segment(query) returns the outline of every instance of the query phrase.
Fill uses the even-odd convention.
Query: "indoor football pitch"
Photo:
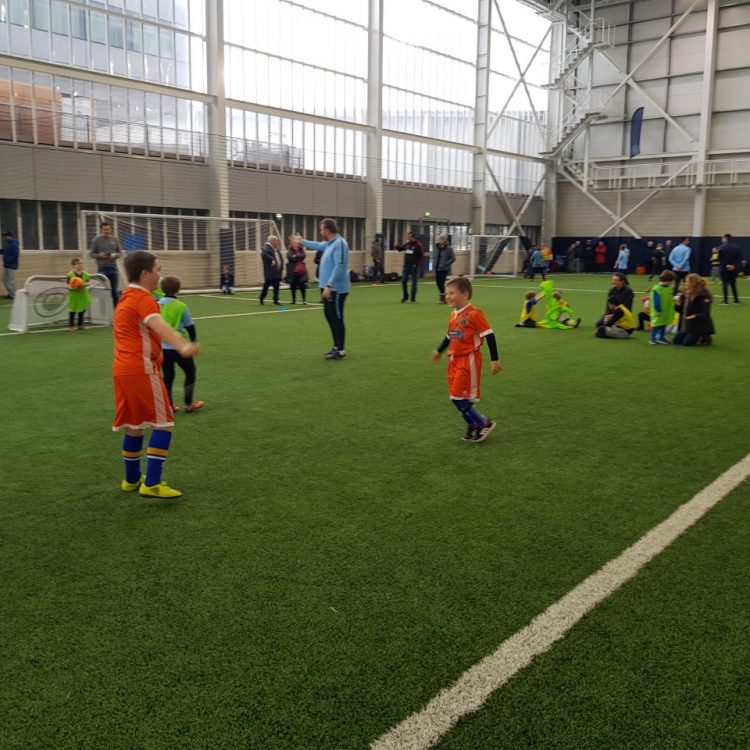
[[[179,500],[150,500],[121,492],[121,436],[112,432],[111,328],[6,334],[10,305],[0,306],[0,371],[4,430],[0,498],[0,746],[1,750],[365,749],[424,706],[460,676],[745,457],[750,445],[750,281],[739,280],[744,305],[713,307],[717,334],[711,347],[649,346],[643,332],[626,341],[596,339],[592,323],[603,311],[610,276],[553,276],[583,324],[572,331],[514,329],[530,281],[484,277],[476,282],[474,299],[496,331],[504,371],[492,378],[486,356],[480,409],[499,425],[482,445],[462,442],[463,422],[447,398],[444,365],[428,361],[446,331],[449,309],[439,305],[433,280],[422,280],[416,304],[401,304],[401,284],[354,285],[347,303],[347,359],[325,361],[331,341],[314,289],[307,305],[258,306],[257,292],[186,296],[201,341],[196,394],[207,406],[195,414],[179,413],[164,478],[185,493]],[[437,746],[446,750],[497,748],[750,748],[750,484],[745,480],[559,640],[443,734]],[[633,276],[636,301],[648,285],[645,277]]]

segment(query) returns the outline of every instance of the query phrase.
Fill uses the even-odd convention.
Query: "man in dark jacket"
[[[3,284],[7,290],[6,299],[14,299],[16,290],[15,277],[19,262],[19,244],[10,231],[5,231],[3,234],[2,252],[3,262]]]
[[[397,250],[405,253],[402,281],[402,303],[411,300],[412,303],[416,302],[417,282],[420,265],[425,252],[421,243],[416,237],[413,232],[408,232],[405,241],[402,245],[396,245]],[[412,278],[411,295],[410,299],[407,287],[409,278]]]
[[[741,249],[733,241],[731,234],[725,234],[722,238],[722,244],[719,249],[720,277],[722,281],[723,293],[723,302],[719,304],[729,304],[728,299],[728,287],[731,287],[734,297],[735,304],[740,304],[736,285],[736,281],[742,259]]]
[[[263,305],[269,288],[273,287],[273,305],[279,305],[279,291],[283,268],[283,258],[280,251],[280,241],[278,237],[274,235],[270,235],[263,247],[261,255],[263,264],[264,280],[264,284],[259,299],[259,303]]]
[[[433,256],[436,283],[439,290],[439,304],[446,304],[445,293],[445,282],[451,271],[452,265],[455,261],[455,255],[451,246],[448,241],[448,236],[445,234],[440,234],[437,240]]]

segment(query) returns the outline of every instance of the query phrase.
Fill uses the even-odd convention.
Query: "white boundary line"
[[[273,309],[251,312],[237,313],[208,316],[193,316],[193,320],[205,320],[242,317],[261,315],[279,314],[289,312],[299,312],[309,310],[317,310],[321,309],[322,305],[311,303],[307,305],[303,306],[302,305],[287,309]],[[32,334],[59,333],[69,333],[66,326],[65,328],[55,328],[22,332],[4,332],[0,333],[0,337],[13,336],[22,336]],[[89,326],[87,330],[93,330],[101,328],[110,328],[110,326]]]
[[[528,625],[503,642],[496,650],[462,674],[452,686],[443,690],[420,711],[412,715],[370,745],[371,750],[423,750],[434,745],[463,717],[480,709],[493,692],[505,685],[514,675],[531,664],[535,657],[549,650],[555,642],[563,638],[583,617],[637,574],[639,570],[664,550],[750,475],[750,454],[748,454],[617,557],[610,561],[539,615]]]

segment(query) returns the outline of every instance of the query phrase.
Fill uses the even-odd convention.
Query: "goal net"
[[[282,255],[284,241],[274,220],[226,218],[118,212],[81,211],[79,242],[88,272],[96,271],[96,260],[89,255],[92,240],[100,234],[102,221],[110,224],[113,236],[118,238],[123,254],[144,249],[158,256],[163,276],[178,276],[183,291],[215,290],[219,289],[222,267],[227,265],[234,274],[235,286],[246,287],[263,283],[261,250],[269,235],[278,235],[282,242]],[[126,285],[124,270],[120,261],[120,290]]]
[[[469,250],[470,275],[473,277],[483,275],[499,275],[515,277],[522,271],[523,261],[520,237],[513,235],[471,235]]]

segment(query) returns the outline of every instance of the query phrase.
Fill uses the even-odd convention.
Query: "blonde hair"
[[[703,294],[707,295],[711,299],[712,295],[708,289],[706,281],[703,277],[696,273],[689,273],[685,279],[685,293],[688,299],[693,299],[697,296]]]

